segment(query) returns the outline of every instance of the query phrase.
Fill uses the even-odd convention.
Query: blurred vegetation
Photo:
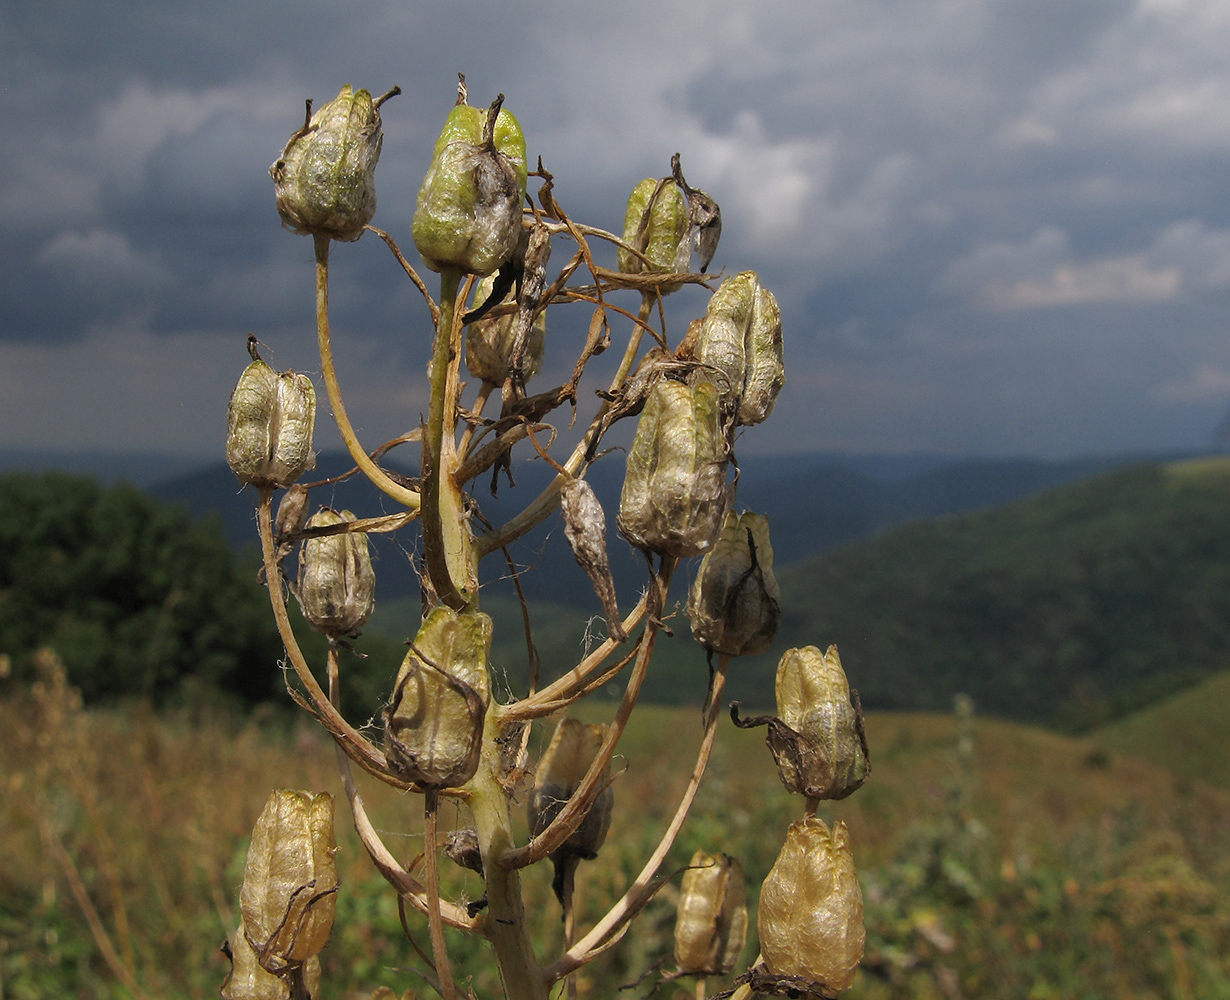
[[[868,953],[851,998],[1218,998],[1230,995],[1230,793],[1099,745],[1005,722],[947,715],[878,713],[867,719],[875,771],[858,796],[825,806],[824,817],[849,824],[866,901]],[[10,686],[0,704],[0,769],[6,787],[0,806],[0,990],[5,998],[213,997],[228,969],[217,947],[238,919],[237,895],[250,829],[273,785],[339,792],[332,747],[307,718],[260,710],[245,717],[219,705],[154,713],[141,705],[84,709],[51,654],[42,653],[39,682]],[[588,926],[621,893],[664,828],[701,736],[698,710],[645,707],[635,713],[624,741],[612,832],[599,858],[578,873],[580,923]],[[698,846],[740,856],[751,886],[759,885],[799,804],[785,792],[759,735],[722,725],[707,783],[666,867],[677,872]],[[396,897],[370,869],[341,802],[336,808],[341,889],[333,941],[323,955],[327,996],[364,999],[379,985],[424,996],[398,916]],[[652,978],[630,993],[617,993],[671,951],[676,881],[666,886],[626,940],[581,974],[581,997],[646,996]],[[377,828],[410,830],[392,849],[407,863],[422,850],[419,804],[360,775],[360,785]],[[540,949],[558,950],[563,932],[544,865],[525,872],[528,911]],[[478,942],[452,934],[461,978],[480,996],[499,995],[494,968]],[[446,865],[443,891],[453,898],[472,898],[481,890],[477,877]],[[693,995],[690,980],[658,989],[659,999]],[[408,925],[421,948],[428,940],[423,920],[411,912]],[[445,828],[465,821],[455,805],[442,806]],[[755,953],[753,899],[745,965]],[[548,719],[535,733],[536,754],[553,726]]]

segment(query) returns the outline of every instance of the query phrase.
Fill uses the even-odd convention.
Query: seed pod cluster
[[[434,147],[431,164],[419,191],[412,223],[412,238],[426,266],[437,272],[448,266],[482,276],[492,274],[512,257],[521,234],[521,217],[527,174],[524,136],[514,116],[501,108],[503,99],[501,94],[488,110],[461,103],[452,109]]]
[[[744,947],[747,928],[747,912],[743,871],[739,860],[725,854],[709,854],[698,848],[682,878],[674,936],[674,956],[681,972],[699,975],[726,975],[732,970]]]
[[[780,310],[774,296],[761,286],[755,272],[746,271],[726,279],[711,297],[697,337],[692,347],[692,357],[701,365],[695,377],[712,379],[718,383],[726,403],[736,414],[736,422],[741,425],[758,424],[767,418],[784,383],[784,372]]]
[[[470,374],[492,385],[502,385],[508,375],[521,321],[520,313],[512,312],[505,315],[475,319],[467,325],[465,344],[465,363]],[[540,368],[545,349],[546,314],[543,310],[529,326],[520,366],[521,385],[527,382]],[[486,302],[494,285],[494,277],[488,276],[477,283],[474,298],[475,305]],[[502,302],[511,303],[517,301],[511,288]]]
[[[334,863],[333,800],[329,794],[283,789],[272,793],[254,827],[240,894],[240,906],[245,936],[263,970],[277,975],[302,964],[325,948],[331,932],[338,882]]]
[[[485,714],[490,698],[487,664],[492,632],[491,618],[481,613],[460,613],[442,605],[431,612],[419,630],[398,672],[391,700],[384,710],[385,752],[390,766],[409,780],[437,788],[457,787],[469,780],[478,768]]]
[[[228,465],[242,482],[260,487],[287,487],[306,471],[315,467],[315,455],[312,449],[315,409],[315,393],[311,380],[305,375],[288,372],[278,373],[257,356],[250,340],[250,349],[254,359],[243,372],[230,398],[226,450]]]
[[[278,160],[268,170],[274,181],[277,209],[286,227],[296,233],[325,236],[340,241],[357,241],[376,208],[374,173],[382,146],[382,128],[378,105],[366,89],[355,92],[346,84],[335,99],[322,106],[304,127],[291,136]]]
[[[368,620],[374,607],[374,575],[366,535],[359,532],[343,532],[304,539],[300,557],[299,599],[304,617],[313,628],[332,637],[355,634]],[[351,512],[322,508],[307,523],[308,528],[342,525],[357,520]]]
[[[713,384],[705,381],[691,387],[668,379],[656,382],[644,406],[627,458],[617,523],[624,535],[638,548],[684,558],[708,550],[721,527],[727,504],[726,475],[728,448],[721,420],[720,394]]]
[[[772,555],[767,517],[749,512],[738,514],[728,510],[719,537],[703,559],[689,594],[687,609],[693,636],[699,644],[711,651],[732,656],[753,655],[764,652],[775,638],[780,622],[780,592],[772,570]]]
[[[790,983],[800,993],[827,997],[849,988],[863,954],[865,937],[861,893],[844,823],[836,822],[831,831],[822,820],[810,815],[791,824],[777,859],[761,887],[758,914],[758,933],[764,964],[770,973]]]

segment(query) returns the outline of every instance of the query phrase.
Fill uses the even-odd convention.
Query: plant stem
[[[392,480],[369,456],[359,442],[347,415],[336,376],[331,349],[328,313],[328,268],[329,238],[317,235],[314,239],[316,260],[316,317],[321,369],[336,424],[351,457],[371,482],[387,495],[413,510],[418,510],[420,503],[419,494]]]
[[[434,961],[444,1000],[456,1000],[456,993],[451,971],[451,967],[443,934],[443,923],[441,917],[436,837],[437,817],[439,795],[437,789],[429,788],[424,795],[425,877],[428,900],[428,921]]]

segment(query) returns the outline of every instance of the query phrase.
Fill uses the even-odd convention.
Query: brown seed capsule
[[[682,191],[672,178],[644,178],[632,191],[626,207],[623,241],[641,251],[650,263],[647,267],[639,257],[621,248],[617,250],[617,266],[620,271],[635,274],[645,271],[678,272],[687,270],[690,256],[689,232],[690,222],[687,202]],[[663,293],[676,290],[678,284],[663,287]]]
[[[299,597],[304,617],[314,629],[331,636],[354,635],[368,621],[374,606],[374,574],[365,533],[346,532],[304,539],[300,557]],[[308,521],[307,528],[331,526],[356,521],[355,515],[348,511],[338,512],[328,508],[322,508]]]
[[[315,393],[310,378],[291,372],[278,373],[257,357],[243,372],[232,394],[228,408],[227,463],[242,482],[261,487],[286,487],[316,464],[312,441],[315,411]]]
[[[664,379],[655,384],[641,414],[627,459],[617,524],[626,537],[639,548],[675,556],[691,556],[709,549],[720,528],[726,509],[726,469],[728,450],[721,424],[719,391],[707,381],[692,387]]]
[[[851,692],[835,645],[823,653],[815,646],[787,650],[780,660],[776,677],[776,694],[779,726],[770,726],[769,741],[783,782],[790,791],[812,797],[838,799],[849,795],[864,783],[870,768],[861,710],[851,700]]]
[[[263,970],[277,974],[301,963],[320,952],[328,942],[332,926],[338,882],[334,865],[333,800],[329,794],[282,789],[272,793],[253,830],[239,899],[245,934]]]
[[[608,730],[604,724],[585,724],[569,717],[558,724],[548,747],[536,769],[533,789],[527,810],[531,834],[536,837],[557,817],[580,784],[599,751]],[[568,853],[588,859],[596,857],[609,829],[613,804],[613,790],[607,786],[598,794],[585,818],[557,853]],[[601,781],[605,782],[608,774],[604,771]]]
[[[438,788],[461,786],[473,776],[479,763],[485,713],[490,699],[487,662],[491,639],[491,619],[482,613],[459,613],[442,605],[434,609],[422,625],[399,670],[391,700],[384,710],[385,750],[390,766],[410,780]]]
[[[861,895],[845,824],[837,821],[831,832],[824,822],[813,816],[792,823],[776,862],[761,887],[758,914],[758,935],[765,965],[771,974],[812,984],[816,995],[828,996],[849,988],[863,954],[865,937]]]
[[[295,133],[269,171],[274,183],[278,211],[286,227],[296,233],[327,236],[338,241],[356,241],[375,212],[376,200],[374,173],[382,146],[382,128],[378,105],[367,90],[354,91],[346,84],[335,99],[320,108],[305,127]]]
[[[772,551],[769,541],[768,522],[765,516],[748,512],[737,515],[732,511],[727,513],[720,535],[709,552],[705,554],[690,592],[687,608],[693,636],[706,649],[731,656],[752,655],[764,652],[775,638],[780,622],[780,592],[772,570]]]
[[[737,859],[722,853],[712,855],[697,849],[682,877],[674,936],[676,961],[681,972],[702,975],[726,975],[732,970],[744,947],[747,928],[747,914],[743,870]]]
[[[259,965],[256,954],[245,935],[244,925],[241,919],[238,929],[227,939],[223,949],[232,962],[231,969],[219,992],[223,1000],[290,1000],[291,990],[286,978],[268,973]],[[310,999],[319,996],[320,964],[318,956],[312,956],[302,964],[301,977]]]
[[[622,642],[627,638],[619,614],[614,583],[610,568],[605,541],[606,522],[604,512],[591,486],[583,479],[570,477],[561,488],[560,505],[565,524],[565,536],[577,562],[586,572],[601,603],[610,637]]]

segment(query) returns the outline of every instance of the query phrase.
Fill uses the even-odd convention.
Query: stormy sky
[[[0,449],[146,451],[219,457],[228,393],[245,361],[244,338],[255,331],[277,367],[315,371],[311,243],[280,228],[267,169],[302,117],[303,98],[330,99],[342,84],[405,92],[386,104],[375,223],[391,232],[415,262],[408,224],[430,149],[464,71],[475,105],[503,92],[572,217],[618,230],[627,193],[640,177],[665,174],[677,150],[689,180],[721,202],[725,227],[713,270],[755,270],[783,307],[788,381],[771,422],[744,434],[744,452],[836,451],[1050,456],[1207,447],[1230,399],[1230,5],[1223,0],[773,0],[680,2],[318,3],[43,0],[0,7]],[[341,380],[363,438],[376,443],[419,423],[428,331],[422,303],[381,242],[370,236],[334,250],[334,322]],[[704,303],[683,293],[668,303],[668,322],[677,336]],[[588,316],[552,332],[568,366]]]

